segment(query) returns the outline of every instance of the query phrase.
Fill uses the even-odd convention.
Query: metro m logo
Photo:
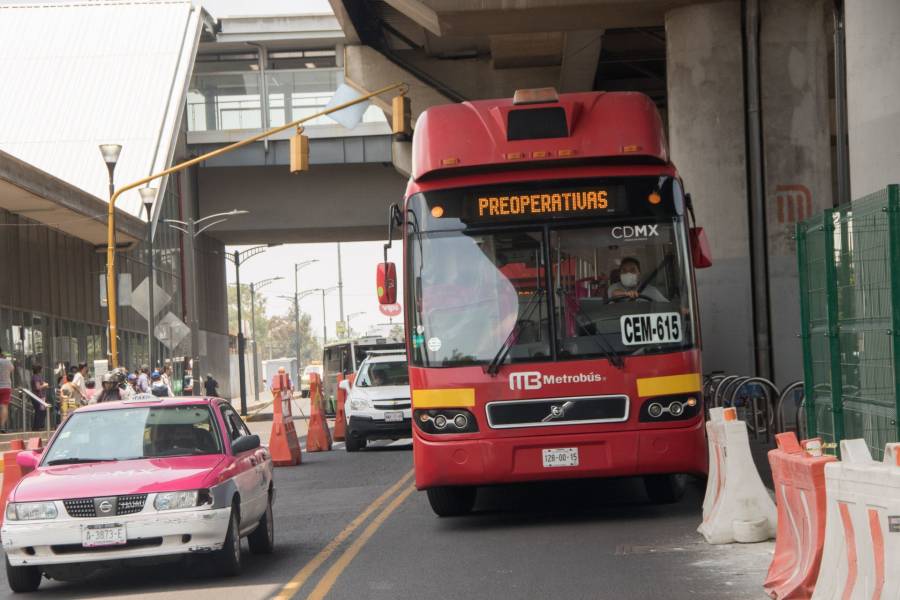
[[[509,386],[511,390],[533,390],[542,388],[541,373],[536,371],[532,371],[528,372],[522,372],[510,373],[509,378]]]
[[[779,224],[792,224],[806,219],[812,216],[813,210],[811,192],[806,186],[798,184],[791,184],[789,185],[776,185],[775,189],[777,209],[777,219]]]

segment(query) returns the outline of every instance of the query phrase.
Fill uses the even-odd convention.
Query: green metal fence
[[[807,421],[810,436],[821,436],[825,442],[836,443],[845,438],[865,438],[874,456],[881,456],[885,443],[900,440],[900,290],[900,186],[893,185],[840,208],[825,212],[797,225],[797,240]]]

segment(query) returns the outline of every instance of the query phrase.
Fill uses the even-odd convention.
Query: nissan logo
[[[103,513],[110,513],[113,507],[112,503],[108,500],[104,500],[99,503],[98,507],[99,511]]]

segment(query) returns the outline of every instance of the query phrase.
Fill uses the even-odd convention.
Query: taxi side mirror
[[[28,472],[36,468],[40,460],[40,452],[33,450],[25,450],[19,452],[16,456],[16,464],[23,469],[23,471]]]
[[[235,454],[239,454],[251,450],[253,450],[260,447],[260,439],[258,435],[254,434],[252,435],[243,435],[232,442],[232,452]]]
[[[713,263],[712,256],[708,240],[703,227],[692,227],[689,232],[690,238],[690,246],[692,262],[695,269],[701,269],[710,267]]]
[[[377,293],[379,304],[383,305],[387,305],[396,303],[397,289],[397,282],[396,267],[394,263],[386,261],[378,264],[377,268],[376,279]]]

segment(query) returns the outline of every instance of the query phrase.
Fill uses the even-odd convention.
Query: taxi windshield
[[[355,386],[362,387],[400,386],[409,384],[407,365],[406,361],[395,361],[387,362],[385,361],[373,362],[368,361],[361,366],[359,375],[356,380]]]
[[[65,423],[62,429],[46,452],[43,464],[49,465],[85,462],[128,460],[190,455],[219,454],[223,452],[220,440],[208,406],[204,405],[161,407],[136,407],[91,411],[76,411]]]
[[[512,215],[525,201],[549,196],[552,212],[554,193],[499,197],[497,206],[509,214],[488,221],[479,219],[481,205],[489,213],[495,197],[464,189],[422,194],[410,199],[412,225],[408,234],[407,286],[411,318],[411,359],[415,365],[438,367],[478,364],[495,366],[502,363],[593,358],[606,358],[621,366],[620,357],[680,350],[692,346],[693,320],[688,244],[683,214],[673,206],[680,192],[670,180],[661,184],[651,181],[642,190],[598,184],[593,187],[607,193],[607,213],[535,217],[538,201],[532,201],[527,215]]]

